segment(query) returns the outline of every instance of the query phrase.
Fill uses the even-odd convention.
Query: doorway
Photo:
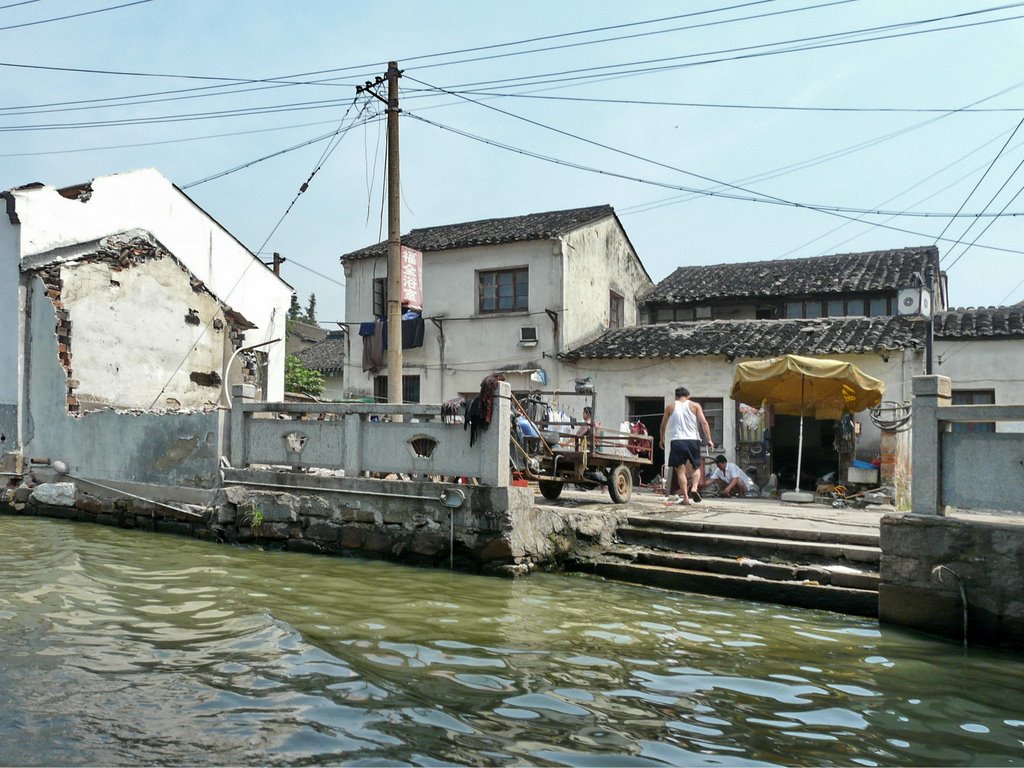
[[[804,425],[803,446],[799,486],[801,490],[813,490],[819,477],[838,470],[839,457],[835,447],[835,426],[833,420],[820,420],[805,416]],[[796,479],[800,416],[776,415],[772,439],[773,456],[780,488],[794,488]]]
[[[659,435],[661,420],[664,414],[665,402],[663,398],[641,398],[627,397],[627,419],[632,423],[638,420],[642,422],[653,439],[653,462],[651,466],[644,466],[639,468],[637,473],[641,482],[648,484],[661,473],[665,460],[665,453],[659,445],[660,440]]]

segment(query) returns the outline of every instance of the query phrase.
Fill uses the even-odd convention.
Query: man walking
[[[702,428],[712,451],[715,447],[711,435],[711,431],[701,406],[690,399],[689,390],[684,387],[676,387],[675,392],[675,400],[667,406],[664,412],[660,431],[660,445],[664,449],[668,443],[669,451],[668,465],[674,470],[680,492],[679,504],[689,505],[691,500],[700,501],[698,490],[700,484],[702,465],[700,435],[698,431],[698,422]]]

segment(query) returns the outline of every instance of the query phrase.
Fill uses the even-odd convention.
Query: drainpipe
[[[429,318],[438,330],[439,336],[439,357],[440,379],[439,402],[445,402],[444,390],[445,358],[445,339],[442,320],[442,316]]]

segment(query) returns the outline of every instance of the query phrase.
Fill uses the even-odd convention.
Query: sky
[[[355,87],[384,74],[390,59],[400,64],[401,230],[603,204],[613,206],[650,277],[657,283],[679,266],[805,257],[935,244],[948,274],[950,306],[988,306],[1024,302],[1024,2],[960,0],[649,0],[388,1],[368,3],[316,0],[0,0],[0,189],[38,181],[60,187],[139,168],[157,168],[264,261],[277,252],[287,259],[281,270],[305,309],[313,293],[321,325],[344,320],[344,278],[339,255],[387,239],[384,104]]]

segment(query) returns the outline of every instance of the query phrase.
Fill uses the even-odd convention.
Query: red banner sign
[[[404,307],[418,311],[423,311],[422,267],[422,252],[402,245],[401,250],[401,302]]]

